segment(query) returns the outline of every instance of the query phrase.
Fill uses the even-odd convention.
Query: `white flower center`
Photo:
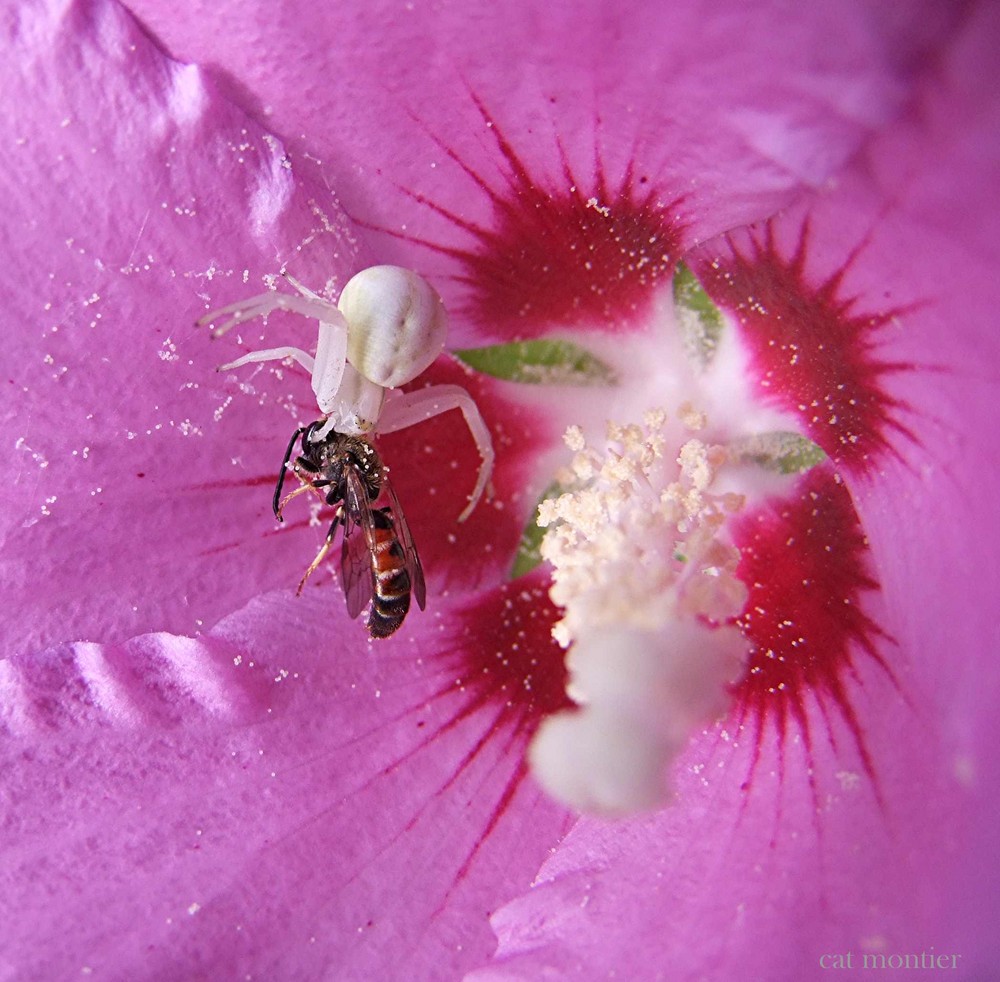
[[[738,630],[723,623],[742,612],[748,590],[735,574],[740,555],[727,536],[727,520],[744,506],[742,495],[713,490],[717,474],[728,462],[728,452],[693,435],[706,428],[705,416],[685,404],[672,420],[662,408],[646,412],[642,426],[609,424],[603,451],[587,445],[580,427],[570,427],[565,440],[575,457],[559,482],[571,489],[539,507],[539,525],[547,528],[541,553],[554,567],[551,597],[565,611],[553,634],[568,649],[569,694],[579,707],[548,718],[537,733],[530,754],[535,775],[551,794],[581,810],[613,815],[656,807],[668,800],[667,767],[695,730],[727,708],[727,688],[742,676],[747,644]]]

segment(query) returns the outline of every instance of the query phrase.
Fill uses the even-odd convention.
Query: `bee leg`
[[[296,474],[301,483],[300,487],[288,493],[279,503],[275,513],[279,521],[283,521],[282,511],[287,503],[296,497],[305,492],[311,491],[321,498],[323,498],[322,492],[313,484],[298,474]]]
[[[306,582],[311,575],[318,567],[323,560],[331,545],[341,518],[341,514],[339,511],[334,518],[323,544],[314,560],[303,576],[298,585],[296,596],[300,595]],[[306,489],[301,487],[300,491]]]
[[[275,517],[282,522],[281,511],[282,504],[280,500],[288,464],[294,450],[295,445],[297,441],[305,431],[307,427],[300,427],[295,430],[289,443],[280,469],[276,486],[272,501],[272,505]]]

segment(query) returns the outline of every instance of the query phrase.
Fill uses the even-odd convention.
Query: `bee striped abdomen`
[[[387,638],[399,628],[410,607],[411,582],[406,567],[406,556],[396,534],[389,508],[374,509],[372,513],[373,536],[375,545],[371,557],[374,586],[372,606],[367,625],[372,637]]]

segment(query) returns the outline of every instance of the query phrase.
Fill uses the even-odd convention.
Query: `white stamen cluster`
[[[538,524],[547,528],[541,553],[554,567],[551,597],[565,611],[553,634],[568,649],[569,695],[580,707],[549,718],[540,729],[530,752],[535,774],[552,794],[581,810],[610,814],[625,814],[659,805],[668,798],[666,767],[696,729],[726,709],[726,688],[742,676],[746,647],[741,633],[723,623],[743,611],[747,589],[735,575],[740,553],[725,536],[727,519],[743,507],[743,496],[712,490],[718,470],[727,462],[726,450],[692,436],[707,425],[703,415],[684,405],[672,423],[662,409],[646,412],[644,426],[608,424],[606,450],[589,448],[579,427],[570,427],[565,440],[575,456],[559,482],[572,489],[541,504]]]

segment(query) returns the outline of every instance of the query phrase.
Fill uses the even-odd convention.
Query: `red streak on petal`
[[[471,597],[467,605],[456,612],[442,635],[445,644],[426,658],[428,668],[441,682],[427,702],[440,705],[440,724],[427,730],[420,741],[386,768],[386,773],[457,728],[472,725],[477,731],[453,770],[435,790],[436,796],[447,794],[463,782],[481,757],[498,780],[489,783],[491,798],[478,813],[483,824],[454,875],[452,891],[463,881],[489,836],[514,803],[526,775],[526,747],[542,718],[570,705],[566,692],[565,652],[552,640],[551,629],[561,615],[548,597],[548,578],[540,569],[511,583]],[[423,726],[427,703],[410,712]],[[416,827],[423,810],[413,815],[406,828]]]
[[[469,693],[467,712],[493,706],[498,711],[498,725],[513,727],[527,743],[542,718],[570,705],[566,690],[565,653],[551,637],[552,627],[562,614],[548,596],[549,578],[541,569],[475,598],[460,615],[458,626],[449,632],[450,648],[440,654],[453,669],[456,686]]]
[[[862,609],[864,596],[879,588],[869,569],[868,544],[848,491],[830,467],[817,467],[801,478],[793,497],[774,499],[747,516],[735,527],[734,536],[742,554],[738,573],[750,590],[747,606],[737,622],[754,646],[747,675],[736,694],[740,723],[753,722],[758,756],[767,723],[774,727],[783,745],[791,727],[799,729],[808,751],[811,745],[809,703],[817,702],[832,741],[831,711],[841,717],[850,731],[867,773],[874,779],[874,771],[858,715],[851,701],[851,687],[862,684],[853,661],[859,653],[871,659],[895,682],[877,646],[888,637]]]
[[[273,475],[255,475],[242,478],[228,478],[189,484],[185,486],[185,490],[196,492],[214,491],[225,492],[238,489],[264,487],[269,486],[273,487],[277,479],[277,467]]]
[[[538,451],[558,437],[539,409],[506,398],[501,383],[475,372],[449,357],[442,357],[407,390],[418,390],[426,385],[455,384],[465,389],[474,399],[492,435],[496,461],[487,492],[465,522],[457,522],[476,483],[481,459],[461,413],[452,410],[405,430],[379,437],[378,445],[405,513],[425,569],[437,589],[460,589],[496,582],[509,572],[529,510],[541,489],[531,488]]]
[[[876,350],[879,331],[905,311],[903,307],[877,312],[858,310],[857,297],[842,296],[842,282],[861,248],[854,251],[834,273],[818,285],[810,282],[805,269],[809,234],[809,223],[804,221],[794,253],[785,256],[775,241],[773,224],[769,222],[761,229],[749,232],[743,246],[726,237],[732,253],[698,267],[707,291],[719,305],[733,311],[751,348],[758,393],[765,400],[799,416],[808,435],[839,465],[858,471],[868,470],[877,456],[890,449],[892,432],[914,438],[898,420],[899,413],[908,407],[885,392],[886,376],[916,366],[880,360]]]
[[[511,340],[538,336],[559,327],[614,329],[638,321],[646,310],[655,287],[671,275],[680,253],[684,227],[679,211],[681,200],[657,187],[631,163],[617,181],[611,181],[598,154],[591,179],[581,180],[575,175],[560,143],[552,149],[559,158],[558,177],[534,174],[481,102],[472,96],[494,140],[503,177],[495,186],[439,139],[437,143],[455,165],[489,202],[492,221],[480,225],[414,191],[405,192],[450,223],[468,243],[460,245],[413,237],[387,229],[382,231],[417,242],[457,261],[462,270],[456,277],[469,291],[460,312],[498,339]]]

